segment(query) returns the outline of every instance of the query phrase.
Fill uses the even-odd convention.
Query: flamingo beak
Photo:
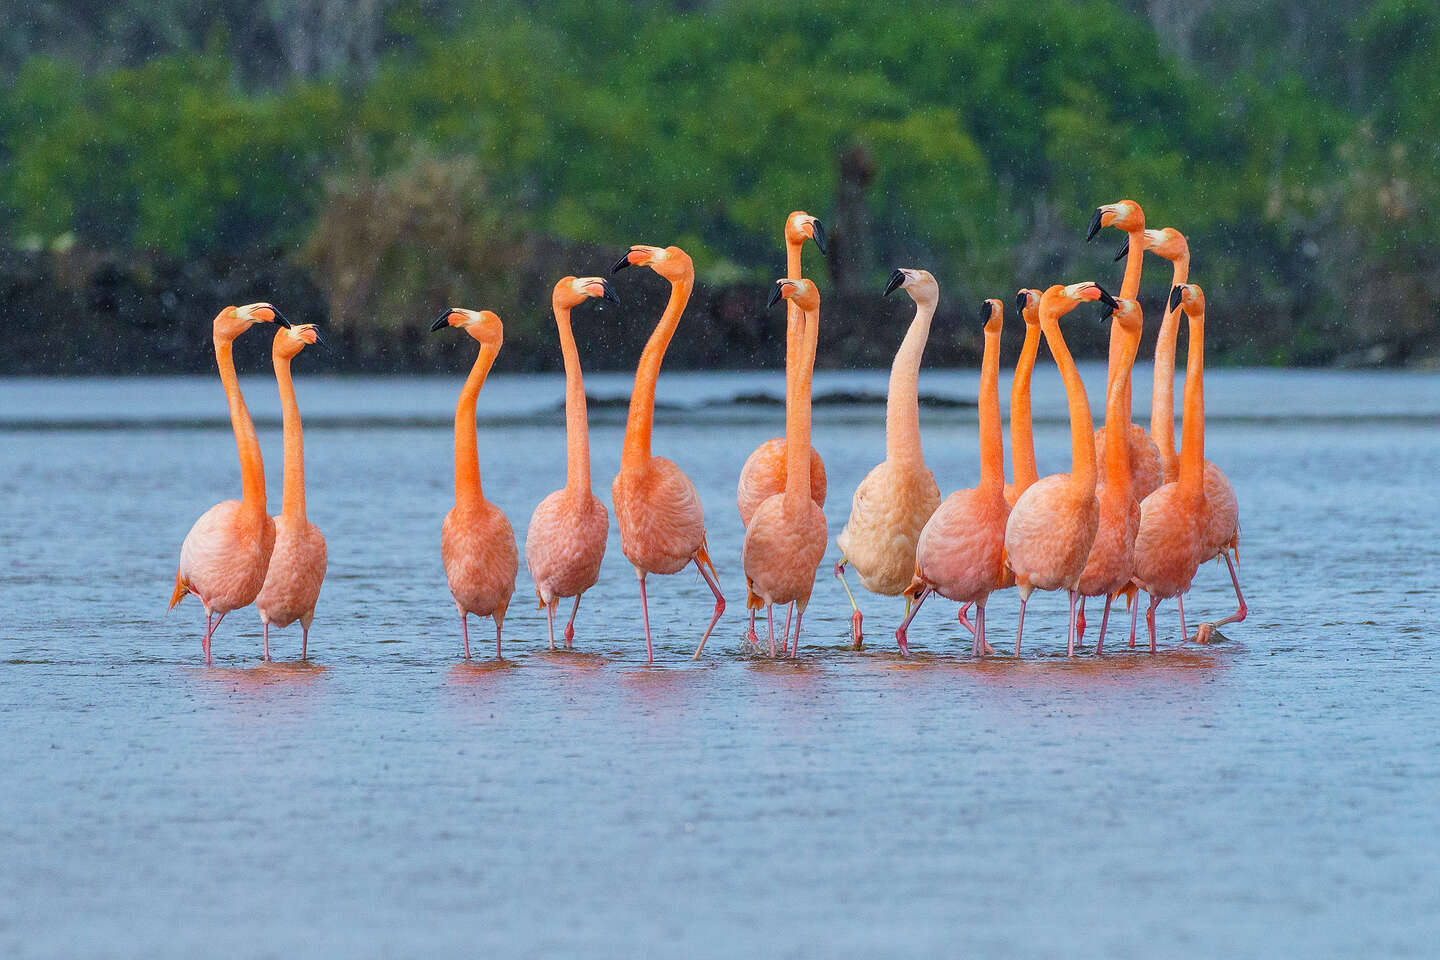
[[[629,259],[629,255],[628,253],[618,260],[611,269],[611,276],[626,268],[632,265]]]
[[[453,310],[447,309],[430,325],[430,332],[436,332],[448,326],[449,326],[449,318]]]
[[[1092,241],[1102,227],[1102,219],[1104,212],[1103,207],[1097,207],[1087,228],[1086,239],[1087,242]]]
[[[612,286],[607,279],[601,278],[602,294],[602,298],[618,304],[620,303],[620,299]]]
[[[882,296],[888,296],[904,284],[906,277],[902,270],[896,269],[891,275],[883,292]]]
[[[1099,293],[1098,299],[1108,307],[1112,312],[1118,309],[1119,305],[1115,298],[1102,288],[1097,285],[1097,289]]]
[[[812,218],[810,222],[812,238],[822,255],[827,254],[827,240],[825,231],[821,222],[817,219]]]
[[[992,312],[991,304],[990,304],[988,300],[980,302],[980,319],[982,323],[988,323]]]
[[[1017,293],[1015,300],[1017,311],[1023,312],[1027,305],[1028,301],[1028,297],[1025,291],[1023,289]]]
[[[1128,257],[1130,246],[1129,236],[1127,235],[1125,240],[1114,258],[1114,262],[1117,262]]]
[[[315,344],[323,349],[327,354],[334,355],[335,352],[327,340],[322,335],[318,327],[312,325],[312,329],[315,337]]]
[[[1168,310],[1173,311],[1179,306],[1183,296],[1183,285],[1175,285],[1172,290],[1171,294],[1169,298]]]
[[[784,287],[787,282],[782,280],[776,282],[769,295],[766,305],[767,309],[771,308],[784,297]]]

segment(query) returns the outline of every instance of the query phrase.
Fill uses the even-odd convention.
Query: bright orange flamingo
[[[1173,597],[1179,602],[1182,640],[1186,633],[1182,596],[1189,588],[1199,564],[1209,558],[1206,541],[1207,509],[1204,476],[1204,403],[1203,380],[1204,328],[1204,293],[1197,285],[1176,285],[1169,301],[1171,310],[1182,305],[1190,322],[1179,478],[1164,485],[1142,502],[1140,527],[1135,546],[1136,580],[1151,597],[1147,614],[1152,654],[1156,643],[1155,610],[1161,600]]]
[[[646,265],[671,283],[671,297],[640,358],[629,409],[621,468],[612,485],[612,498],[621,535],[622,550],[634,566],[639,580],[648,662],[654,662],[646,592],[647,574],[675,574],[693,561],[715,596],[714,612],[693,656],[698,659],[726,604],[707,550],[702,506],[695,486],[673,461],[651,455],[656,384],[663,359],[694,286],[694,270],[691,258],[680,248],[635,245],[613,268],[613,273],[632,265]]]
[[[754,512],[745,534],[742,556],[748,591],[747,605],[752,611],[764,604],[769,625],[770,657],[775,655],[773,605],[793,603],[796,623],[792,656],[798,655],[798,640],[819,564],[823,559],[828,538],[825,514],[813,498],[810,471],[811,382],[819,325],[819,295],[814,283],[806,279],[783,278],[776,283],[767,305],[772,306],[783,297],[803,310],[803,328],[798,361],[787,386],[788,403],[786,437],[787,462],[785,491],[767,497]],[[782,653],[789,643],[788,623],[782,641]]]
[[[1113,320],[1123,338],[1119,355],[1120,375],[1112,380],[1106,406],[1106,426],[1116,428],[1107,431],[1102,472],[1096,493],[1099,513],[1096,537],[1079,582],[1080,612],[1077,616],[1077,639],[1083,638],[1084,626],[1083,614],[1084,598],[1091,596],[1104,597],[1105,603],[1096,650],[1101,654],[1113,598],[1130,585],[1134,571],[1134,542],[1140,521],[1140,507],[1133,494],[1124,416],[1124,391],[1139,344],[1143,322],[1140,308],[1136,300],[1119,299]],[[1138,604],[1132,603],[1132,611],[1138,611]]]
[[[998,386],[1000,344],[1003,308],[999,300],[990,299],[982,303],[985,341],[979,390],[980,482],[976,488],[957,491],[946,498],[924,526],[917,543],[914,579],[908,590],[915,603],[895,634],[902,654],[908,655],[907,629],[912,620],[931,593],[977,607],[971,655],[991,652],[985,638],[985,607],[990,593],[1006,585],[1007,577],[1004,556],[1006,525],[1010,509],[1004,497],[1004,460]]]
[[[306,517],[303,431],[291,373],[291,361],[308,344],[323,343],[318,329],[311,323],[278,330],[272,349],[272,360],[281,398],[284,446],[282,514],[273,518],[276,533],[273,552],[256,605],[264,628],[264,658],[269,661],[269,627],[286,628],[298,619],[302,627],[302,660],[308,659],[308,634],[327,567],[327,548],[324,536]]]
[[[786,489],[786,439],[782,436],[772,438],[761,444],[747,459],[742,469],[737,486],[737,504],[743,526],[748,528],[752,514],[762,501]],[[824,229],[819,220],[802,211],[794,211],[786,219],[784,233],[787,261],[786,272],[788,277],[802,277],[801,254],[806,239],[812,240],[824,255],[826,249]],[[787,301],[786,372],[787,387],[786,402],[787,423],[793,401],[789,386],[799,359],[804,322],[802,310],[792,301]],[[827,490],[825,467],[820,455],[812,446],[810,469],[812,497],[822,509],[825,503]],[[747,638],[752,644],[758,643],[754,627],[755,610],[750,608]],[[791,613],[786,614],[786,633],[788,637]]]
[[[572,597],[576,600],[564,632],[564,647],[571,650],[574,634],[574,622],[582,594],[597,582],[605,551],[609,517],[604,504],[592,493],[591,485],[586,398],[576,345],[570,325],[571,309],[592,296],[619,302],[607,279],[568,276],[557,282],[552,295],[552,310],[557,324],[566,374],[567,485],[545,497],[532,513],[525,544],[525,557],[541,607],[546,610],[550,649],[554,650],[554,622],[559,599]]]
[[[476,412],[478,396],[503,342],[503,326],[499,317],[491,311],[450,308],[432,323],[432,333],[448,326],[461,328],[481,344],[479,353],[457,401],[454,429],[455,463],[455,505],[446,515],[442,529],[441,554],[449,586],[461,619],[465,659],[469,660],[468,615],[494,618],[497,658],[503,659],[501,640],[504,617],[514,590],[519,563],[513,528],[501,510],[484,498],[478,463]]]
[[[1131,199],[1097,208],[1090,222],[1086,237],[1087,241],[1093,239],[1102,227],[1114,227],[1126,233],[1127,239],[1125,250],[1126,266],[1118,298],[1137,300],[1143,264],[1145,219],[1142,208]],[[1131,423],[1132,385],[1129,373],[1125,371],[1123,420],[1129,425],[1129,460],[1131,467],[1133,489],[1137,499],[1142,499],[1164,482],[1159,451],[1142,426]],[[1124,335],[1112,324],[1107,375],[1106,397],[1121,370],[1117,359],[1123,348]],[[1105,443],[1103,427],[1095,436],[1096,457],[1103,457]]]
[[[197,596],[207,612],[207,624],[201,646],[207,663],[211,664],[211,639],[226,613],[252,603],[261,590],[275,542],[275,524],[267,512],[264,468],[258,439],[238,384],[233,359],[233,341],[254,324],[274,322],[287,328],[290,324],[270,303],[260,302],[240,307],[228,306],[213,319],[212,338],[221,380],[225,390],[241,467],[243,499],[222,501],[209,509],[195,522],[182,543],[176,581],[169,606],[172,610],[189,592]]]
[[[884,290],[885,296],[903,287],[917,305],[915,315],[892,364],[887,396],[885,460],[870,471],[854,492],[848,522],[836,540],[842,555],[834,570],[852,604],[852,629],[855,649],[862,647],[862,615],[843,573],[847,563],[855,568],[862,585],[871,592],[891,596],[902,594],[913,579],[916,543],[925,524],[940,504],[939,487],[924,460],[919,428],[918,379],[920,365],[938,299],[938,283],[926,270],[896,269]]]
[[[1076,609],[1079,581],[1095,539],[1099,513],[1095,492],[1097,482],[1093,424],[1084,386],[1060,331],[1058,318],[1083,302],[1099,300],[1115,310],[1117,302],[1092,281],[1048,288],[1041,299],[1040,320],[1044,335],[1065,383],[1072,434],[1072,473],[1050,475],[1029,486],[1010,512],[1005,538],[1006,560],[1014,573],[1021,596],[1021,609],[1017,629],[1016,656],[1021,648],[1025,606],[1032,590],[1067,590],[1071,607],[1066,651],[1073,656],[1076,633]]]

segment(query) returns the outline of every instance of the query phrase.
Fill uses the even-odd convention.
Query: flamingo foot
[[[862,626],[863,616],[857,608],[852,615],[852,649],[857,651],[863,649],[863,633]]]

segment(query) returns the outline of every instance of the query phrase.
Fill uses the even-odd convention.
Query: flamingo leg
[[[768,624],[769,653],[772,660],[775,656],[773,604],[766,604],[766,608]]]
[[[975,624],[972,624],[967,615],[968,611],[973,604],[970,602],[966,602],[959,608],[958,619],[959,623],[974,635],[977,628]]]
[[[214,630],[213,619],[214,615],[207,607],[207,621],[205,633],[202,637],[202,650],[207,666],[211,663],[210,641]]]
[[[1026,608],[1028,601],[1028,596],[1022,593],[1021,596],[1014,655],[1018,658],[1021,654],[1021,648],[1023,633],[1023,627]]]
[[[213,643],[213,637],[218,628],[226,615],[225,613],[221,613],[216,616],[214,624],[210,631],[210,636],[205,645],[206,661],[207,665],[211,665],[211,650]]]
[[[1177,603],[1181,628],[1180,633],[1180,642],[1185,642],[1188,636],[1186,620],[1183,604],[1183,595],[1177,597]]]
[[[900,652],[905,656],[909,655],[907,633],[909,625],[918,612],[925,599],[931,594],[932,590],[926,586],[912,604],[908,604],[909,610],[901,625],[896,629],[896,637]]]
[[[795,622],[795,630],[791,654],[792,658],[798,658],[798,646],[803,618],[803,611],[797,611]]]
[[[759,639],[755,629],[755,618],[756,612],[754,608],[750,608],[748,612],[749,624],[745,638],[747,643],[753,647],[759,647]]]
[[[1108,620],[1113,600],[1113,596],[1107,594],[1095,653],[1099,656],[1103,651],[1103,644],[1105,637]]]
[[[1160,602],[1159,598],[1152,596],[1146,614],[1146,619],[1149,630],[1150,644],[1150,651],[1153,655],[1156,651],[1156,633],[1155,612]]]
[[[496,648],[497,660],[503,661],[503,655],[501,647],[501,636],[503,624],[503,614],[495,617],[496,639]]]
[[[696,559],[696,565],[698,570],[712,590],[715,597],[715,608],[711,619],[692,658],[698,660],[711,633],[725,610],[725,601],[720,586],[710,571]]]
[[[269,625],[267,621],[263,625],[263,658],[264,662],[270,662],[269,639]]]
[[[566,650],[572,649],[574,634],[574,624],[581,598],[580,595],[577,595],[573,606],[571,615],[564,630],[564,645]]]
[[[1086,598],[1081,596],[1079,602],[1076,624],[1076,637],[1077,643],[1083,640],[1083,636],[1086,628],[1085,607]]]
[[[647,663],[653,664],[653,651],[650,624],[648,613],[648,604],[646,592],[646,577],[644,572],[637,570],[642,608],[642,617],[644,626],[647,652]]]
[[[1132,594],[1127,594],[1127,605],[1129,606],[1131,614],[1131,623],[1129,639],[1129,646],[1133,649],[1136,643],[1136,637],[1138,621],[1139,604],[1138,591]]]
[[[1248,614],[1248,608],[1239,584],[1237,567],[1238,559],[1238,548],[1236,548],[1236,561],[1232,561],[1229,551],[1221,551],[1229,569],[1238,604],[1237,612],[1221,620],[1209,625],[1210,631],[1203,631],[1206,638],[1200,642],[1208,642],[1208,633],[1221,626],[1231,623],[1244,621]]]
[[[862,625],[863,617],[845,577],[845,569],[847,562],[843,557],[835,566],[834,574],[840,581],[852,607],[852,632],[853,644],[852,649],[857,650],[862,649],[863,637]]]
[[[1078,596],[1078,592],[1072,589],[1067,591],[1069,600],[1069,621],[1067,635],[1067,657],[1073,657],[1076,637],[1076,619]]]
[[[788,655],[788,642],[792,618],[795,610],[795,605],[793,601],[787,607],[785,623],[785,631],[783,635],[782,656]]]
[[[553,601],[545,605],[547,620],[549,647],[551,651],[555,651],[554,630],[554,622],[555,610],[557,601]]]
[[[302,661],[308,661],[308,631],[310,627],[310,621],[302,619],[301,623],[302,627]]]
[[[460,613],[462,628],[462,636],[464,648],[464,660],[470,660],[470,650],[468,636],[468,619],[463,609]]]

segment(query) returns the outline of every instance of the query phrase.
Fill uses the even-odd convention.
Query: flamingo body
[[[252,604],[260,593],[276,542],[276,528],[272,518],[262,514],[258,517],[239,500],[227,500],[214,505],[197,519],[182,543],[177,578],[177,593],[181,589],[198,597],[208,613],[223,614]]]
[[[1214,558],[1227,549],[1233,549],[1238,539],[1239,529],[1238,501],[1233,488],[1222,470],[1206,460],[1203,474],[1204,504],[1203,525],[1201,534],[1203,550],[1202,563]]]
[[[1037,480],[1019,499],[1010,514],[1006,530],[1005,547],[1009,564],[1019,582],[1040,590],[1076,590],[1094,542],[1099,522],[1099,509],[1094,493],[1073,481],[1070,474],[1054,474]]]
[[[527,530],[525,557],[540,601],[547,606],[558,599],[578,596],[597,582],[604,555],[609,525],[608,511],[599,499],[586,490],[583,496],[562,488],[550,494],[536,507]]]
[[[612,496],[624,554],[638,570],[665,575],[678,573],[702,551],[705,541],[705,523],[700,498],[692,481],[673,461],[662,457],[653,457],[636,468],[622,470],[612,483]]]
[[[758,507],[746,532],[742,550],[742,560],[751,592],[768,604],[796,603],[797,611],[804,613],[812,593],[817,569],[824,557],[828,538],[824,513],[813,500],[802,501],[797,510],[786,511],[784,492],[771,496]]]
[[[459,613],[493,618],[499,623],[503,621],[513,591],[518,570],[518,555],[513,528],[501,510],[493,504],[483,501],[472,507],[455,506],[447,513],[442,526],[441,553],[449,587]]]
[[[772,496],[783,493],[785,488],[787,449],[786,439],[782,436],[769,439],[754,450],[744,463],[737,487],[737,503],[742,525],[748,528],[756,510],[762,502]],[[810,488],[813,502],[823,510],[827,496],[827,480],[823,458],[812,448],[810,454]]]
[[[299,620],[307,632],[312,621],[326,571],[328,557],[326,541],[320,530],[307,520],[288,517],[283,514],[274,518],[275,542],[262,589],[255,601],[262,623],[282,628],[287,627]]]
[[[944,500],[924,527],[917,544],[915,575],[940,596],[962,603],[983,602],[989,594],[1006,585],[1007,577],[1003,554],[1009,509],[1001,492],[978,487],[954,492]]]
[[[1181,596],[1189,590],[1204,551],[1200,515],[1204,508],[1175,481],[1163,485],[1141,503],[1141,519],[1134,546],[1135,578],[1151,597],[1165,599]]]
[[[1136,500],[1141,501],[1166,481],[1159,448],[1150,435],[1140,424],[1130,423],[1128,454],[1132,491]],[[1104,459],[1105,435],[1106,427],[1101,427],[1094,432],[1096,456],[1099,461]]]
[[[901,594],[913,579],[916,549],[922,529],[941,503],[940,492],[932,472],[922,464],[887,460],[874,467],[861,482],[853,495],[849,520],[836,541],[848,564],[854,568],[863,586],[872,593],[892,596]]]
[[[1112,596],[1122,590],[1132,580],[1134,564],[1134,544],[1140,524],[1141,506],[1128,491],[1120,492],[1102,482],[1097,489],[1097,533],[1078,584],[1078,590],[1084,596]]]

